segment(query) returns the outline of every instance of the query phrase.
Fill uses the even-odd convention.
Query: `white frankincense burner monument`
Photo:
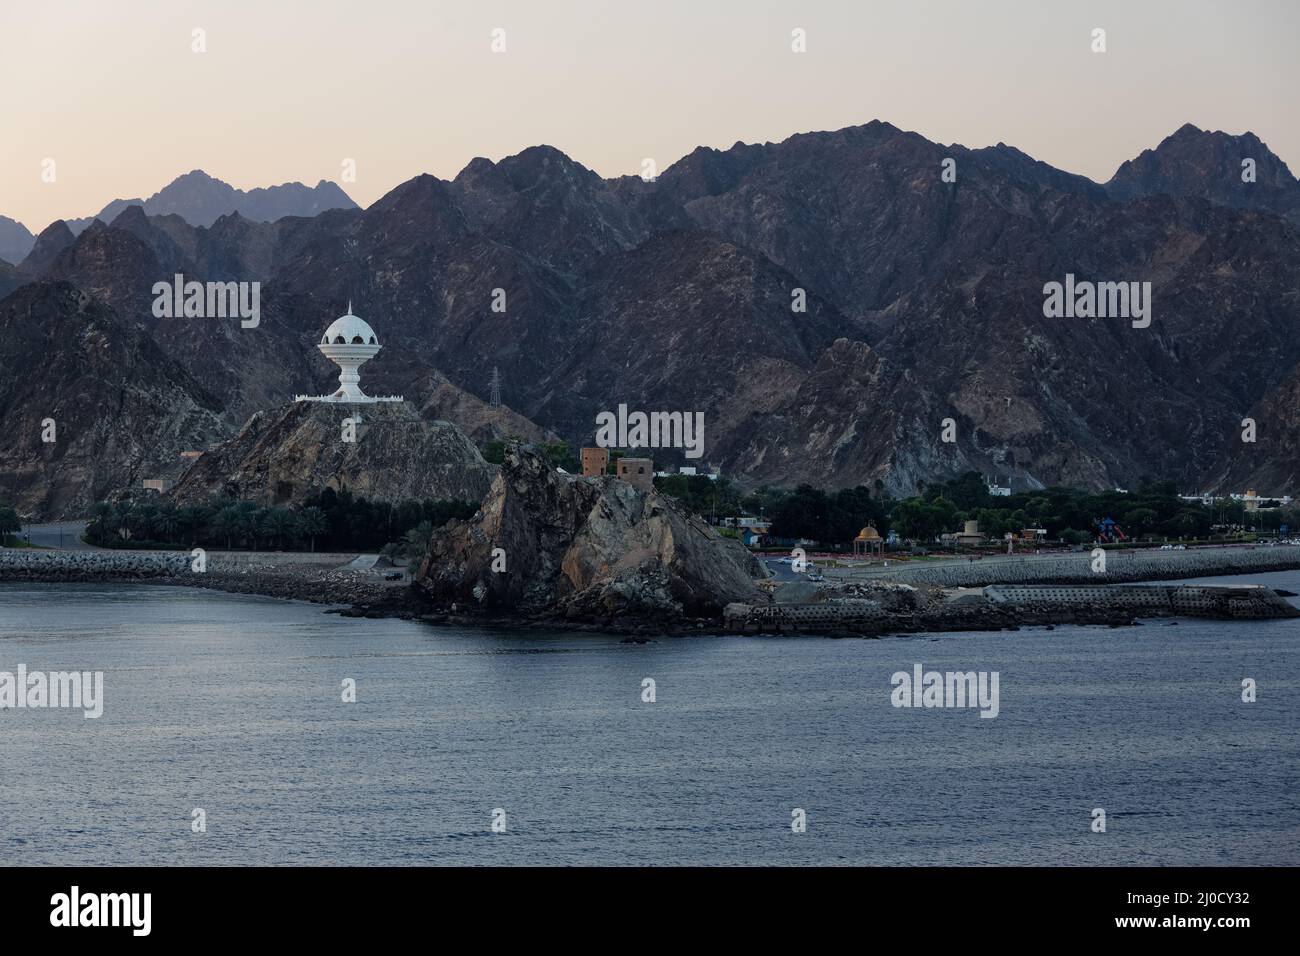
[[[381,347],[373,330],[364,320],[352,314],[351,301],[346,314],[338,318],[326,329],[318,346],[321,352],[340,367],[340,388],[329,396],[295,396],[295,401],[365,404],[404,401],[401,396],[374,397],[365,395],[359,388],[359,367],[379,352]]]

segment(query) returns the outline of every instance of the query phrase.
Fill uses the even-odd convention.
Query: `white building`
[[[359,387],[359,368],[382,348],[374,331],[364,320],[352,314],[350,301],[347,313],[334,321],[325,331],[318,347],[324,355],[340,367],[340,388],[329,396],[295,396],[295,401],[304,401],[361,404],[404,401],[401,396],[374,397],[365,395]]]
[[[987,490],[989,495],[995,497],[1009,497],[1013,490],[1008,486],[1000,486],[995,479],[987,482]]]

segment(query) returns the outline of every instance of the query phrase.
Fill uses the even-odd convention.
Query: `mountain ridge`
[[[297,181],[245,190],[234,187],[200,169],[196,169],[178,176],[148,198],[113,199],[95,216],[66,220],[74,235],[79,234],[95,220],[111,222],[130,206],[141,206],[148,216],[179,215],[192,226],[210,227],[223,215],[237,213],[253,221],[274,221],[288,215],[311,216],[332,208],[358,208],[356,203],[334,182],[322,179],[313,188]]]
[[[1161,476],[1195,488],[1214,474],[1237,475],[1221,457],[1244,412],[1285,407],[1269,397],[1295,374],[1300,355],[1300,290],[1291,264],[1300,254],[1300,236],[1284,205],[1215,201],[1246,185],[1207,180],[1205,156],[1232,156],[1231,143],[1190,127],[1162,140],[1154,167],[1168,179],[1186,162],[1181,196],[1139,176],[1132,196],[1057,169],[1005,144],[973,150],[936,143],[879,121],[835,132],[797,134],[780,143],[696,149],[650,183],[633,176],[606,180],[552,147],[532,147],[496,163],[477,157],[451,181],[424,174],[401,184],[370,206],[258,223],[234,212],[200,228],[135,207],[73,239],[54,229],[25,270],[92,288],[143,327],[225,402],[230,424],[293,391],[319,392],[331,373],[314,351],[315,335],[349,302],[376,327],[385,348],[364,368],[367,386],[427,405],[445,388],[436,406],[466,415],[465,429],[481,430],[489,376],[499,368],[504,399],[522,430],[590,445],[595,414],[620,405],[705,412],[708,461],[748,484],[810,482],[828,487],[882,482],[892,494],[968,468],[1011,476],[1024,487],[1071,483],[1106,488]],[[194,278],[262,281],[265,320],[255,335],[203,322],[155,321],[147,312],[146,278],[178,268]],[[1149,281],[1156,320],[1144,331],[1123,320],[1046,318],[1042,288],[1069,275],[1084,281]],[[1286,164],[1250,144],[1274,182]],[[686,463],[678,452],[660,450],[656,463]],[[955,159],[956,182],[943,179],[944,159]],[[939,437],[951,418],[958,440]],[[1265,462],[1261,474],[1290,474]]]

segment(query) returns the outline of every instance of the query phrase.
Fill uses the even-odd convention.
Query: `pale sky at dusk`
[[[583,0],[442,2],[298,0],[5,0],[0,10],[0,78],[6,101],[0,120],[0,211],[38,232],[54,219],[91,215],[115,198],[148,197],[180,173],[199,168],[240,188],[331,178],[364,207],[419,172],[451,179],[475,155],[497,160],[536,143],[551,144],[602,175],[637,174],[647,156],[662,170],[698,145],[778,141],[794,133],[885,120],[936,141],[978,147],[1003,141],[1055,166],[1105,181],[1121,162],[1154,145],[1184,123],[1236,133],[1252,130],[1296,171],[1300,166],[1300,56],[1300,4],[1288,0],[1072,2],[850,2],[846,0],[664,0],[642,3]],[[1090,51],[1092,28],[1107,29],[1107,53]],[[791,30],[807,30],[807,53],[791,52]],[[343,159],[356,159],[357,182],[340,182]],[[491,53],[491,31],[506,30],[506,53]],[[206,30],[207,53],[191,52],[194,28]],[[57,182],[40,181],[45,158],[56,160]]]

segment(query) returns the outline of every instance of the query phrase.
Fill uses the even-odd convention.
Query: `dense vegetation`
[[[169,502],[148,500],[96,504],[85,537],[89,543],[104,547],[201,547],[224,550],[256,549],[376,552],[396,541],[405,553],[408,534],[424,525],[429,531],[451,519],[471,517],[478,506],[467,502],[448,500],[409,500],[396,504],[374,501],[328,488],[296,506],[260,506],[252,502],[223,499],[200,505],[178,507]]]
[[[990,495],[981,474],[969,472],[951,480],[923,486],[919,495],[898,501],[883,496],[879,481],[873,490],[864,486],[830,493],[803,484],[792,491],[764,489],[743,499],[746,507],[771,519],[773,536],[784,538],[805,538],[829,544],[848,543],[860,528],[870,523],[884,536],[893,528],[902,538],[925,543],[944,533],[960,531],[964,520],[978,520],[980,531],[993,538],[1031,528],[1044,528],[1048,539],[1077,543],[1094,541],[1099,522],[1110,517],[1128,538],[1203,538],[1226,527],[1275,532],[1281,524],[1300,528],[1300,512],[1295,507],[1247,513],[1240,501],[1219,501],[1210,506],[1182,500],[1172,482],[1148,483],[1131,492],[1110,491],[1094,492],[1063,488],[1051,488],[1000,497]]]
[[[11,545],[10,536],[20,531],[22,526],[14,508],[6,503],[0,501],[0,545]]]

